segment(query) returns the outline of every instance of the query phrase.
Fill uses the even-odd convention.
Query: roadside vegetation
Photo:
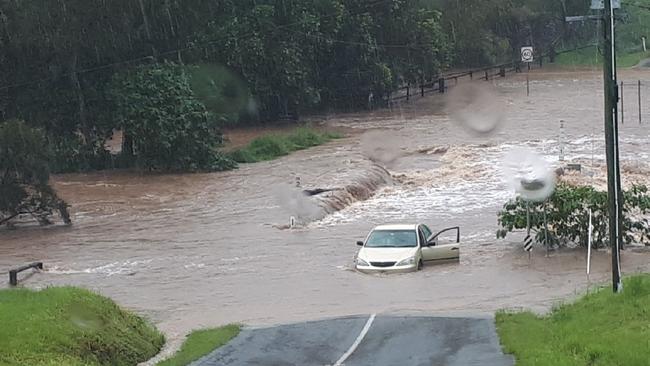
[[[0,125],[0,226],[12,224],[12,220],[23,217],[28,217],[42,224],[49,224],[54,213],[57,212],[65,223],[71,223],[67,203],[60,199],[49,184],[49,169],[50,155],[47,149],[42,148],[46,145],[44,135],[41,130],[32,128],[22,121],[12,120]]]
[[[187,338],[178,352],[172,357],[158,363],[157,366],[185,366],[215,350],[215,349],[224,345],[239,334],[242,326],[233,324],[217,328],[198,330],[191,333]]]
[[[558,55],[555,61],[556,65],[569,66],[602,66],[602,56],[597,47],[595,46],[565,53]],[[617,67],[632,67],[636,65],[641,61],[650,58],[650,52],[636,51],[631,52],[619,52],[617,55]]]
[[[0,290],[0,365],[35,365],[80,366],[109,365],[130,366],[146,360],[158,353],[164,342],[164,336],[144,319],[121,308],[109,299],[86,290],[70,287],[50,288],[39,291],[20,289]]]
[[[608,215],[607,192],[599,191],[589,186],[574,186],[561,182],[546,202],[530,202],[531,228],[537,242],[543,242],[545,237],[544,211],[546,207],[548,229],[548,237],[551,245],[559,246],[576,245],[584,247],[588,246],[588,239],[589,209],[593,216],[592,224],[593,228],[592,246],[596,248],[609,246],[608,237]],[[647,187],[642,185],[636,185],[623,192],[624,200],[622,226],[622,234],[623,242],[628,244],[632,242],[650,245],[650,224],[646,218],[650,213],[650,193]],[[497,232],[497,238],[504,238],[513,231],[526,229],[527,223],[527,202],[518,198],[507,202],[497,216],[500,228]]]
[[[300,127],[288,134],[272,134],[256,138],[243,148],[235,150],[230,153],[230,158],[239,163],[250,163],[271,160],[288,154],[294,151],[301,150],[320,145],[342,136],[331,132],[320,132],[309,127]]]
[[[516,313],[501,311],[496,314],[496,325],[504,351],[515,356],[518,366],[553,366],[588,365],[599,366],[622,365],[647,365],[650,358],[650,328],[648,324],[648,314],[650,314],[650,275],[639,275],[625,279],[622,294],[613,294],[610,288],[606,287],[587,294],[574,303],[558,306],[549,315],[539,316],[529,312]]]

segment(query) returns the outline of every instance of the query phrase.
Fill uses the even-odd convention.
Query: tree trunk
[[[567,22],[563,20],[565,19],[567,15],[566,0],[560,0],[562,9],[562,19],[561,23],[562,31],[562,39],[563,41],[567,39],[568,33],[568,29]]]
[[[145,29],[148,41],[151,41],[151,33],[148,16],[147,15],[145,9],[144,0],[139,0],[139,3]]]
[[[84,143],[88,142],[91,136],[90,131],[88,125],[86,113],[85,98],[80,83],[77,71],[78,56],[75,54],[72,61],[70,78],[77,95],[78,108],[79,116],[80,128],[84,139]]]
[[[122,155],[124,156],[128,156],[129,158],[133,157],[133,139],[129,133],[126,132],[128,131],[123,131],[122,134]]]

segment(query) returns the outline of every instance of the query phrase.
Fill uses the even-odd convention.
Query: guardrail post
[[[9,282],[11,286],[17,286],[17,272],[14,270],[10,270],[9,273]]]
[[[445,93],[445,80],[444,78],[440,78],[438,81],[439,87],[439,93]]]
[[[505,67],[501,66],[499,70],[499,74],[502,78],[506,76],[506,74]]]
[[[469,73],[470,79],[473,79],[473,71],[470,71]]]
[[[406,88],[407,93],[406,94],[406,100],[409,101],[410,97],[410,83],[409,83]]]
[[[421,97],[424,97],[425,95],[425,89],[424,84],[421,84]]]
[[[555,59],[556,53],[554,48],[551,48],[550,52],[549,50],[549,63],[554,63],[555,61]]]
[[[485,70],[485,80],[488,81],[489,79],[489,75],[488,70]]]

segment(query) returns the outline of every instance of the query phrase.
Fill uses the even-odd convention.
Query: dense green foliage
[[[125,122],[115,116],[112,101],[115,80],[139,65],[142,74],[155,73],[160,64],[170,61],[185,64],[196,99],[221,122],[266,121],[320,108],[365,106],[371,91],[378,100],[402,83],[431,79],[450,63],[449,41],[440,26],[440,12],[405,0],[360,1],[356,0],[317,0],[249,1],[182,0],[161,2],[150,0],[127,1],[69,0],[47,2],[2,0],[0,4],[0,69],[0,118],[21,118],[45,130],[57,157],[56,170],[91,169],[105,167],[111,162],[100,149],[105,139]],[[140,113],[160,127],[169,128],[171,120],[182,118],[185,112],[172,104],[160,121],[160,109],[142,108]],[[137,92],[126,90],[120,104],[137,106]],[[164,90],[168,85],[153,86],[153,79],[141,91]],[[131,159],[118,159],[119,165],[128,165]],[[158,137],[167,134],[167,130],[158,132]],[[168,152],[161,148],[153,153]],[[70,158],[68,163],[58,156]]]
[[[545,235],[545,230],[543,218],[544,207],[546,207],[548,227],[548,235],[550,244],[562,246],[571,243],[586,247],[588,243],[589,210],[591,210],[593,230],[592,244],[595,248],[609,245],[608,234],[608,211],[607,192],[597,191],[593,187],[585,186],[578,187],[565,184],[559,184],[547,202],[530,202],[531,222],[531,229],[537,233],[536,238],[537,242],[543,242]],[[646,186],[634,186],[624,193],[624,198],[622,228],[622,237],[624,242],[650,243],[650,225],[647,218],[650,213],[650,194]],[[526,210],[527,204],[524,200],[517,198],[506,203],[503,208],[498,214],[498,222],[501,227],[497,232],[497,238],[505,238],[508,233],[517,230],[525,229],[527,222]]]
[[[159,366],[185,366],[218,348],[224,345],[233,338],[239,334],[242,326],[236,325],[228,325],[223,327],[208,329],[198,330],[191,333],[187,338],[178,352],[172,357],[156,364]]]
[[[185,171],[208,170],[222,170],[231,168],[235,165],[216,151],[221,141],[221,134],[216,129],[216,120],[218,116],[208,112],[203,104],[194,96],[188,76],[182,67],[169,63],[142,67],[117,76],[111,90],[111,95],[115,104],[114,115],[119,127],[124,133],[125,139],[123,155],[133,156],[136,162],[135,166],[151,170],[180,170]]]
[[[59,366],[118,365],[133,365],[153,357],[160,349],[164,342],[163,336],[151,325],[143,319],[122,309],[109,299],[83,289],[67,288],[48,288],[41,291],[34,291],[23,289],[0,290],[0,365],[55,365]]]
[[[602,65],[603,59],[598,47],[594,46],[561,54],[556,57],[556,65],[567,66],[584,66],[599,67]],[[650,52],[638,51],[640,52],[622,53],[617,53],[617,67],[631,67],[636,65],[641,61],[650,57]]]
[[[292,133],[285,135],[268,135],[256,138],[245,147],[234,151],[230,153],[230,157],[234,160],[240,163],[250,163],[269,160],[288,154],[291,152],[323,144],[335,138],[339,138],[339,134],[329,133],[322,133],[306,127],[296,128]]]
[[[595,24],[565,24],[563,16],[588,13],[589,0],[281,0],[240,1],[224,0],[92,0],[24,1],[0,0],[0,120],[18,118],[44,130],[54,154],[52,166],[57,172],[134,165],[135,159],[108,156],[103,147],[106,138],[126,123],[139,124],[115,117],[113,99],[116,80],[138,80],[136,75],[161,76],[149,79],[139,92],[162,92],[172,81],[181,83],[171,89],[184,90],[188,79],[194,96],[167,108],[142,108],[138,121],[156,121],[146,129],[165,129],[149,136],[163,137],[158,150],[147,149],[149,163],[153,154],[167,154],[168,134],[174,135],[179,124],[189,109],[210,111],[217,123],[266,122],[323,109],[352,109],[385,103],[386,97],[399,86],[433,80],[446,68],[482,65],[517,59],[520,46],[531,44],[540,52],[592,42],[597,33]],[[638,51],[638,38],[648,30],[640,9],[629,9],[620,36],[625,51]],[[159,66],[171,62],[181,65],[188,75],[163,78]],[[169,167],[154,164],[156,168],[205,168],[215,164],[209,161],[188,162],[180,158]],[[141,99],[136,90],[127,88],[121,98],[122,114],[127,104],[135,105]],[[149,103],[159,95],[146,95]],[[195,151],[188,154],[191,160],[198,156]]]
[[[517,366],[566,366],[591,365],[596,366],[631,365],[648,365],[650,358],[650,327],[648,327],[648,315],[650,311],[650,275],[641,275],[625,279],[622,294],[615,294],[608,288],[588,294],[574,303],[557,307],[550,315],[540,317],[530,312],[516,313],[502,312],[496,313],[496,326],[505,352],[514,354]]]
[[[0,124],[0,225],[8,223],[13,219],[22,215],[30,216],[44,224],[49,223],[54,210],[58,211],[61,217],[66,223],[70,223],[66,202],[60,199],[49,185],[49,173],[48,164],[50,156],[46,146],[45,139],[41,131],[31,128],[21,121],[13,120]]]

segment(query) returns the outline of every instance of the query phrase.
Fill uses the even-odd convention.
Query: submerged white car
[[[460,253],[460,227],[447,228],[434,235],[425,224],[409,224],[407,225],[384,225],[378,226],[371,231],[364,242],[358,241],[357,245],[362,246],[357,255],[355,262],[356,269],[363,272],[381,271],[388,272],[405,272],[419,270],[428,262],[450,260],[458,260]],[[439,242],[440,235],[449,232],[455,235],[450,244]]]

